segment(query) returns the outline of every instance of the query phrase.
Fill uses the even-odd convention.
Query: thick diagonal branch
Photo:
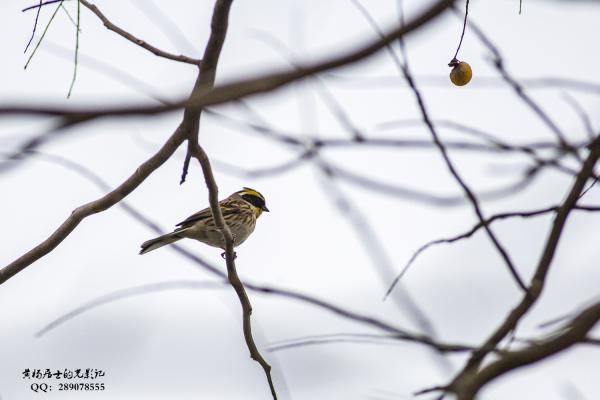
[[[46,240],[0,270],[0,284],[1,284],[56,248],[78,225],[82,220],[89,216],[106,210],[119,202],[139,186],[145,179],[168,159],[185,139],[187,135],[188,124],[184,120],[172,135],[156,154],[139,166],[133,174],[115,189],[102,197],[77,208],[71,214]]]

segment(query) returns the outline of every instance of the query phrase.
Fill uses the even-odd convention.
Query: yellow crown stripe
[[[264,200],[264,196],[262,194],[255,190],[250,188],[244,187],[243,190],[242,190],[238,192],[241,196],[242,195],[248,194],[246,195],[252,195],[260,198]]]

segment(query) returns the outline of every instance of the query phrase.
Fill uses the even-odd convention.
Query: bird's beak
[[[262,210],[266,212],[270,212],[270,211],[266,206],[266,205],[262,207]]]

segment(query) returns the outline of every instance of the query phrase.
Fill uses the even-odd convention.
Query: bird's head
[[[261,215],[263,211],[269,212],[269,209],[267,208],[264,196],[256,190],[249,188],[245,187],[236,193],[244,200],[252,205],[257,218]]]

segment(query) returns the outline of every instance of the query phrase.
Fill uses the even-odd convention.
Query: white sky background
[[[59,398],[143,399],[268,398],[268,389],[262,370],[250,359],[242,336],[239,301],[231,289],[174,290],[128,298],[95,308],[36,340],[34,332],[72,308],[116,290],[149,283],[177,280],[215,280],[167,248],[138,257],[139,243],[155,235],[116,207],[87,219],[51,253],[2,285],[0,295],[0,399]],[[253,237],[238,249],[237,267],[242,279],[298,290],[417,331],[417,326],[393,300],[380,301],[391,279],[384,280],[350,224],[323,191],[323,178],[310,163],[283,175],[248,180],[218,168],[217,160],[251,169],[273,165],[294,158],[295,151],[204,114],[199,139],[213,161],[222,198],[246,185],[262,191],[272,212],[261,217]],[[327,344],[269,353],[264,347],[277,341],[319,334],[375,331],[297,302],[250,293],[257,342],[273,366],[275,382],[283,399],[319,399],[410,398],[413,391],[446,382],[464,364],[463,356],[449,356],[451,370],[440,368],[439,360],[423,347],[409,344]],[[173,100],[190,92],[196,74],[195,67],[158,58],[105,29],[93,14],[82,7],[79,74],[71,99],[65,100],[73,69],[74,27],[60,12],[27,71],[23,52],[36,14],[19,12],[32,2],[5,0],[0,5],[3,59],[0,65],[0,102],[90,105],[153,101],[147,94],[91,67],[90,56],[134,76],[156,94]],[[521,296],[499,256],[481,233],[466,241],[429,250],[420,257],[401,283],[434,324],[441,340],[479,345]],[[219,65],[218,83],[288,66],[283,56],[263,39],[268,34],[288,46],[297,60],[314,60],[374,37],[372,30],[349,1],[236,0],[232,6],[229,30]],[[470,15],[502,50],[509,72],[521,78],[554,76],[600,82],[597,48],[599,8],[597,2],[525,2],[521,16],[517,1],[471,2]],[[553,140],[553,136],[509,88],[478,88],[478,79],[496,76],[486,50],[468,30],[459,57],[472,65],[475,74],[471,86],[429,85],[420,76],[446,77],[460,34],[461,20],[450,12],[407,40],[411,67],[434,119],[450,119],[490,131],[510,142]],[[65,168],[34,158],[0,177],[2,236],[0,259],[2,267],[45,239],[75,208],[104,194],[86,179]],[[75,127],[67,136],[40,149],[86,165],[114,187],[131,174],[171,134],[181,119],[181,111],[155,117],[108,119]],[[340,181],[342,191],[371,223],[395,271],[399,271],[416,249],[429,240],[466,231],[476,220],[469,206],[438,208],[376,193]],[[597,215],[574,213],[569,220],[541,300],[520,326],[518,337],[531,338],[542,334],[537,324],[572,311],[598,295]],[[333,73],[358,80],[323,79],[355,124],[371,135],[428,139],[429,133],[421,128],[375,131],[379,122],[420,117],[412,93],[398,80],[377,86],[366,78],[398,77],[398,72],[384,51],[373,58]],[[208,37],[213,1],[153,1],[165,15],[154,20],[142,11],[147,1],[96,1],[109,20],[163,50],[199,58]],[[484,399],[526,398],[561,399],[595,399],[600,394],[598,348],[580,346],[552,359],[497,380],[481,393]],[[461,194],[435,150],[366,149],[329,149],[323,155],[350,170],[386,182],[444,195]],[[192,213],[207,206],[207,194],[198,164],[193,162],[187,184],[179,184],[184,147],[126,199],[167,230]],[[287,132],[316,132],[323,137],[349,137],[308,82],[249,99],[251,105],[268,123]],[[106,371],[106,392],[78,394],[56,392],[36,396],[20,377],[24,368],[99,368]],[[502,222],[493,226],[527,281],[533,271],[549,228],[550,217]],[[461,173],[478,192],[512,182],[525,158],[450,152]],[[588,112],[596,129],[600,128],[599,97],[567,89],[543,89],[530,92],[573,141],[585,138],[583,124],[561,95],[568,91]],[[485,213],[539,208],[560,202],[573,180],[555,172],[544,173],[533,186],[508,200],[485,202]],[[46,121],[29,117],[0,119],[0,147],[4,153],[49,126]],[[363,2],[384,28],[396,20],[396,1]],[[189,241],[185,246],[225,269],[219,250]],[[162,18],[173,20],[192,46],[168,36]],[[242,108],[225,105],[218,110],[242,121],[250,118]],[[406,1],[408,18],[424,5],[420,1]],[[596,204],[600,199],[597,188],[587,194],[585,204]],[[39,33],[52,12],[50,7],[41,13]],[[443,139],[465,138],[442,129]]]

